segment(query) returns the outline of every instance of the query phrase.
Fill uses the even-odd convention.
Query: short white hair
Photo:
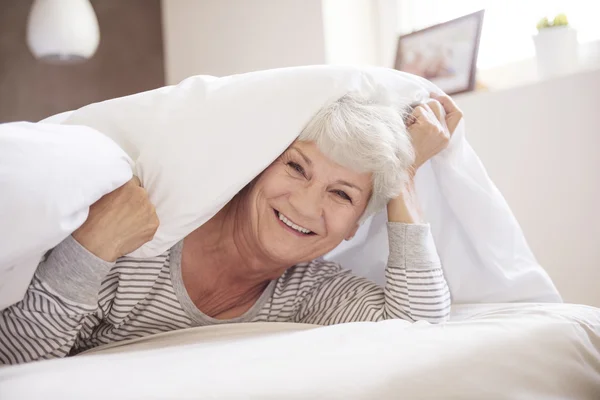
[[[409,171],[415,158],[412,144],[404,121],[409,109],[408,105],[392,104],[392,100],[383,98],[373,99],[357,94],[349,93],[321,109],[312,119],[299,135],[298,140],[315,143],[320,151],[337,163],[358,172],[370,172],[372,176],[372,193],[368,204],[360,220],[361,223],[369,217],[384,208],[390,200],[399,195],[408,179]]]

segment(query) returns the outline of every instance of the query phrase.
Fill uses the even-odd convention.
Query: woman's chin
[[[312,256],[309,253],[308,249],[303,249],[296,246],[288,246],[284,245],[276,246],[272,244],[267,248],[267,253],[270,259],[274,260],[277,264],[286,265],[294,265],[304,261]]]
[[[300,243],[292,240],[288,241],[281,237],[280,237],[275,240],[268,241],[264,247],[266,253],[270,259],[279,264],[289,266],[314,260],[326,254],[333,249],[331,246],[318,246],[319,243]]]

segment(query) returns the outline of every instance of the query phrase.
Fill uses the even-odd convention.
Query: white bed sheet
[[[496,304],[454,306],[451,321],[441,325],[395,321],[345,324],[327,327],[295,324],[237,324],[195,328],[163,334],[96,349],[81,356],[0,369],[0,398],[89,399],[103,398],[120,399],[176,398],[263,399],[382,399],[399,398],[424,399],[600,399],[600,310],[592,307],[566,304]]]

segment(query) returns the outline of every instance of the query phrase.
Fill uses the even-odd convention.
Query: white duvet
[[[584,399],[589,400],[600,399],[600,310],[591,307],[565,304],[523,304],[519,305],[479,305],[454,307],[451,322],[439,325],[392,320],[378,323],[355,323],[324,327],[308,325],[263,323],[222,325],[190,329],[158,335],[97,349],[76,357],[0,369],[0,399],[344,399]]]
[[[151,257],[162,253],[209,219],[241,189],[283,152],[320,108],[349,92],[357,92],[375,101],[385,100],[399,109],[426,100],[431,92],[441,92],[433,84],[418,77],[390,69],[316,66],[263,71],[220,78],[201,76],[192,77],[177,85],[90,105],[53,119],[58,125],[18,123],[0,125],[0,194],[0,221],[9,221],[0,225],[0,310],[21,299],[42,255],[65,238],[85,220],[89,208],[99,197],[129,180],[133,171],[139,177],[157,211],[161,224],[153,240],[131,254],[135,257]],[[460,123],[448,148],[419,169],[416,179],[417,193],[432,232],[454,303],[560,302],[561,298],[548,275],[536,261],[514,216],[466,139],[465,123]],[[366,221],[351,241],[344,243],[327,256],[346,268],[382,284],[388,252],[385,211]],[[111,147],[105,137],[89,139],[94,133],[114,140]]]

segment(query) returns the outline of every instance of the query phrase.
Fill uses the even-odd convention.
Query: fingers
[[[407,128],[416,123],[423,124],[438,125],[445,128],[446,124],[445,118],[446,114],[444,109],[440,102],[436,100],[431,100],[426,103],[420,104],[414,108],[413,114],[407,120]]]
[[[408,128],[412,126],[416,121],[417,119],[415,114],[415,110],[412,110],[411,113],[409,113],[405,114],[404,121],[406,127]]]
[[[426,104],[433,113],[439,122],[442,123],[444,122],[446,113],[441,103],[438,101],[434,99],[435,100],[431,100]]]
[[[416,120],[420,124],[437,125],[443,121],[443,119],[440,119],[443,112],[440,105],[435,109],[431,106],[436,107],[433,101],[429,103],[424,103],[417,106],[414,111],[413,114]]]
[[[423,103],[423,104],[418,105],[413,113],[418,120],[426,121],[430,119],[430,117],[436,114],[433,112],[431,107],[427,103]]]
[[[137,186],[142,186],[141,183],[140,179],[136,176],[134,175],[131,180],[131,182]]]
[[[427,120],[426,112],[427,113],[429,109],[425,104],[420,104],[415,107],[410,115],[405,119],[405,123],[408,128],[418,122],[422,123]]]
[[[145,238],[146,242],[147,242],[151,241],[154,237],[160,225],[160,221],[157,214],[155,209],[153,205],[149,212],[149,216],[147,220],[147,235]]]
[[[446,124],[450,133],[453,134],[460,121],[463,117],[463,113],[458,107],[452,98],[446,95],[438,95],[432,92],[431,97],[439,102],[443,107],[446,113]]]
[[[412,115],[417,119],[424,117],[426,110],[425,105],[421,104],[414,108]]]
[[[431,98],[432,98],[440,103],[443,107],[447,115],[454,113],[454,112],[458,112],[462,113],[452,98],[447,95],[440,95],[433,93],[430,94]]]

